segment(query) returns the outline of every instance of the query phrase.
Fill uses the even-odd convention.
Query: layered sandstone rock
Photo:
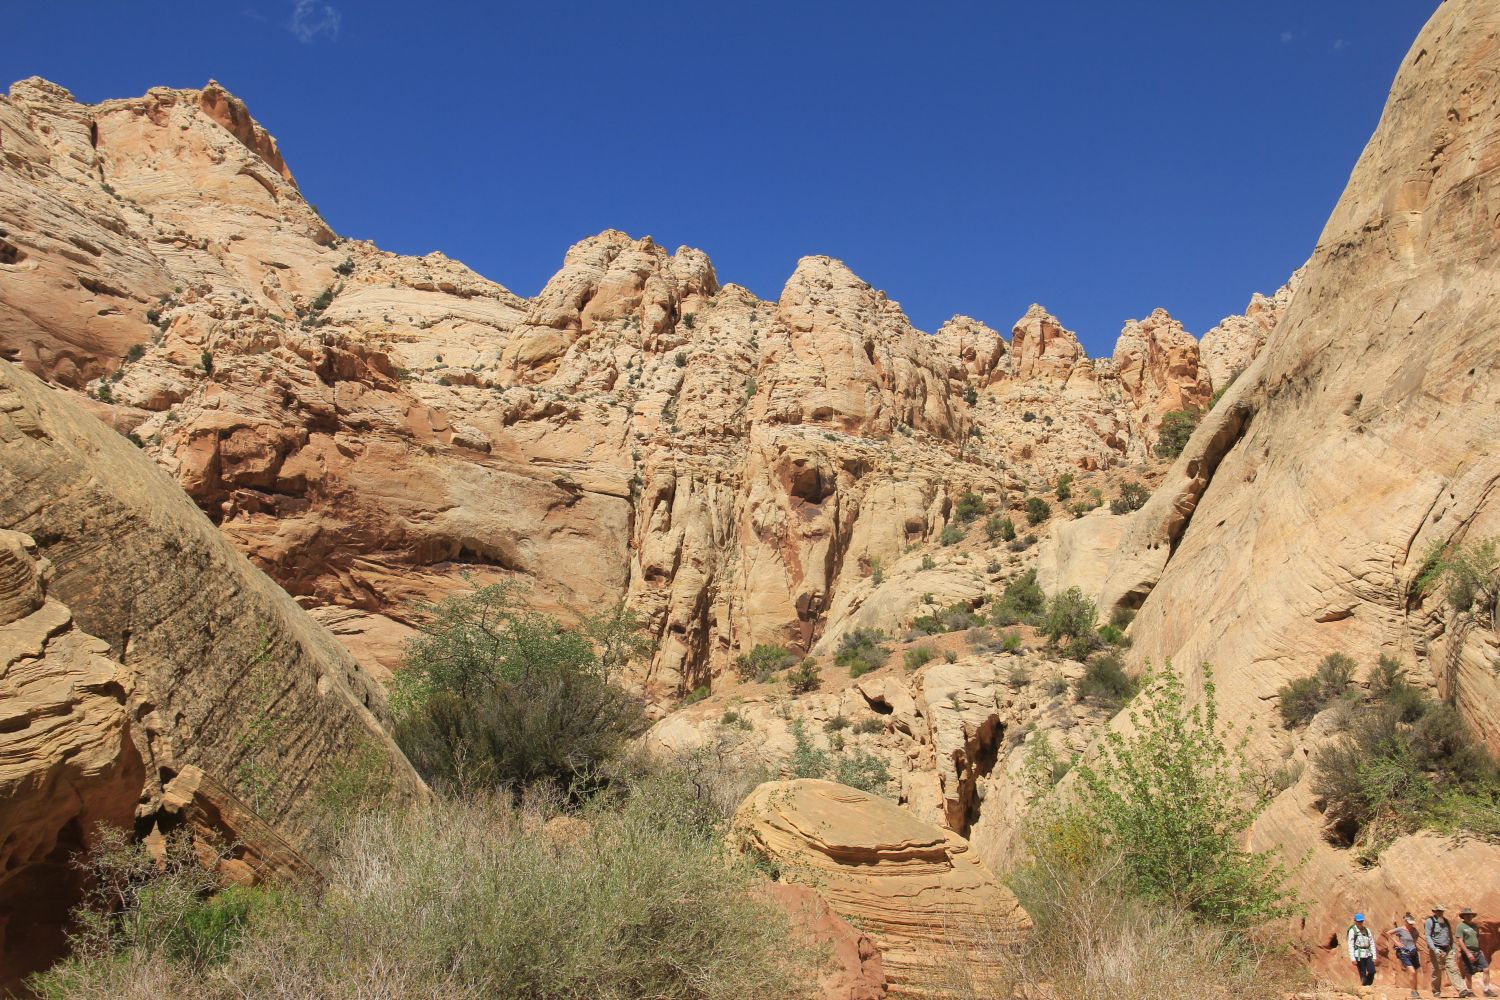
[[[1135,411],[1143,416],[1146,426],[1155,429],[1166,412],[1182,410],[1200,411],[1205,408],[1212,393],[1209,375],[1200,362],[1198,342],[1163,309],[1157,309],[1144,321],[1127,320],[1112,355],[1117,376],[1133,402]]]
[[[827,954],[818,977],[816,994],[819,1000],[881,1000],[889,993],[881,954],[870,935],[857,930],[830,908],[827,902],[811,888],[787,882],[773,882],[763,886],[767,896],[791,918],[794,933],[814,948]]]
[[[1494,669],[1500,642],[1487,620],[1412,587],[1434,547],[1449,549],[1499,535],[1500,454],[1494,446],[1500,399],[1500,284],[1494,266],[1500,235],[1493,224],[1500,167],[1494,135],[1500,124],[1499,6],[1491,0],[1450,0],[1439,8],[1403,62],[1384,115],[1322,235],[1296,294],[1259,355],[1205,420],[1155,495],[1125,530],[1099,592],[1105,605],[1142,605],[1133,628],[1135,658],[1214,664],[1225,715],[1253,727],[1255,754],[1268,764],[1307,758],[1316,735],[1285,730],[1276,712],[1276,691],[1289,680],[1310,675],[1328,652],[1347,653],[1368,670],[1382,653],[1403,662],[1432,692],[1452,701],[1493,749],[1500,734],[1493,710],[1500,688]],[[1398,839],[1375,869],[1363,873],[1347,852],[1328,845],[1304,776],[1275,803],[1253,833],[1255,847],[1282,846],[1294,858],[1313,852],[1297,879],[1313,906],[1305,935],[1320,944],[1355,909],[1377,905],[1416,909],[1436,897],[1496,900],[1494,886],[1474,873],[1494,869],[1500,847],[1470,842],[1459,870],[1433,860],[1455,847],[1428,837]],[[1410,869],[1423,871],[1420,888],[1407,880]]]
[[[131,739],[153,775],[195,764],[229,782],[237,794],[295,838],[334,770],[366,757],[390,769],[396,787],[415,790],[418,781],[386,733],[383,694],[332,637],[232,547],[172,481],[137,448],[59,394],[12,365],[0,362],[0,528],[25,532],[53,567],[47,591],[93,637],[90,647],[128,666],[142,701],[132,710]],[[148,787],[142,813],[155,810],[159,796]],[[120,691],[98,682],[116,700]],[[105,670],[96,658],[89,670]]]
[[[972,853],[966,841],[952,832],[927,824],[888,800],[827,781],[804,779],[768,783],[757,788],[737,810],[731,836],[742,849],[755,852],[777,868],[783,880],[815,886],[834,911],[867,930],[879,946],[895,997],[940,996],[944,982],[941,967],[980,940],[999,946],[1021,941],[1032,923],[1015,898]]]
[[[1202,365],[1206,370],[1214,392],[1224,389],[1247,368],[1263,348],[1267,338],[1287,308],[1300,283],[1306,268],[1300,268],[1270,297],[1255,292],[1244,313],[1227,317],[1203,335],[1198,344]]]
[[[68,607],[47,593],[54,569],[29,535],[0,529],[0,988],[5,988],[63,953],[67,913],[81,890],[81,874],[73,865],[73,854],[94,844],[99,824],[127,828],[133,821],[146,770],[130,731],[130,672],[110,654],[108,644],[78,628]]]

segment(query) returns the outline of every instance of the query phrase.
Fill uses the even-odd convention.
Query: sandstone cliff
[[[1496,275],[1500,108],[1500,5],[1490,0],[1451,0],[1440,7],[1403,61],[1383,117],[1355,169],[1293,297],[1260,353],[1202,424],[1150,503],[1124,528],[1106,572],[1088,578],[1107,605],[1141,605],[1133,630],[1137,658],[1214,664],[1228,715],[1254,727],[1256,751],[1268,766],[1288,765],[1303,776],[1282,793],[1253,833],[1256,846],[1278,844],[1311,858],[1299,877],[1314,906],[1305,934],[1319,944],[1356,908],[1385,915],[1452,896],[1492,912],[1500,895],[1491,877],[1500,849],[1473,841],[1461,848],[1430,836],[1400,839],[1370,871],[1328,840],[1304,764],[1327,727],[1289,733],[1276,714],[1278,687],[1310,674],[1325,653],[1347,652],[1367,671],[1386,653],[1409,667],[1430,691],[1454,702],[1493,750],[1496,745],[1499,637],[1485,621],[1415,587],[1429,553],[1500,535],[1500,453],[1495,444],[1500,425],[1500,282]],[[1082,550],[1110,547],[1083,521],[1065,528]]]
[[[1113,359],[1090,360],[1059,320],[1034,306],[1006,338],[977,320],[957,316],[931,337],[913,328],[897,304],[828,257],[803,258],[774,302],[719,280],[705,254],[610,232],[579,242],[538,296],[525,300],[440,254],[405,258],[335,236],[301,196],[273,139],[225,89],[152,90],[143,97],[82,106],[60,87],[33,78],[0,97],[0,276],[0,353],[56,384],[88,392],[99,414],[136,438],[253,561],[319,616],[377,673],[397,665],[414,603],[453,588],[462,574],[531,579],[541,602],[566,612],[626,597],[651,620],[657,652],[637,679],[655,696],[678,696],[720,674],[735,655],[764,640],[806,649],[840,625],[836,609],[873,564],[943,532],[957,497],[972,488],[1006,506],[1065,472],[1147,464],[1161,412],[1204,402],[1212,385],[1195,340],[1163,313],[1127,328]]]
[[[414,793],[420,784],[385,731],[383,693],[342,648],[283,592],[233,548],[167,475],[124,438],[27,373],[0,361],[0,695],[6,711],[0,739],[0,953],[10,962],[35,962],[56,955],[64,915],[80,889],[71,855],[93,843],[99,824],[131,828],[172,809],[165,785],[190,766],[218,777],[245,803],[238,815],[259,811],[291,842],[305,837],[309,817],[341,769],[365,767],[382,772],[397,792]],[[242,832],[261,822],[243,817],[227,825]],[[27,970],[7,964],[0,978]]]

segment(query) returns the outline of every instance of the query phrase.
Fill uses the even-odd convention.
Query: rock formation
[[[578,243],[537,297],[525,300],[440,254],[409,259],[335,236],[301,196],[274,140],[224,88],[154,89],[140,97],[82,106],[60,87],[33,78],[0,97],[0,156],[0,354],[57,385],[87,392],[97,413],[142,444],[249,558],[327,623],[378,673],[396,667],[415,605],[460,585],[460,577],[529,579],[541,604],[566,613],[627,597],[650,621],[657,649],[635,680],[664,701],[711,681],[739,652],[771,639],[804,650],[841,625],[833,611],[871,566],[943,531],[957,497],[970,488],[1002,500],[1067,471],[1145,463],[1161,407],[1206,397],[1192,338],[1174,327],[1168,348],[1135,336],[1128,385],[1109,360],[1090,361],[1062,323],[1034,306],[1007,340],[979,321],[957,316],[932,337],[914,329],[897,304],[828,257],[802,259],[774,303],[720,281],[706,255],[608,231]]]
[[[942,965],[962,955],[981,961],[964,947],[981,943],[999,947],[1020,941],[1031,928],[1031,920],[1014,897],[972,853],[966,841],[950,831],[927,824],[887,800],[833,782],[806,779],[764,784],[754,791],[736,813],[732,836],[743,849],[754,852],[776,868],[782,880],[814,886],[834,911],[867,930],[879,946],[894,997],[943,996]]]
[[[305,835],[308,817],[340,768],[371,766],[389,772],[395,793],[413,794],[420,785],[384,729],[384,696],[334,640],[229,544],[165,473],[123,437],[13,365],[0,361],[0,688],[6,721],[0,732],[0,926],[0,953],[31,963],[57,955],[63,918],[80,890],[70,857],[93,842],[97,826],[187,822],[201,834],[239,842],[233,865],[244,876],[264,866],[296,868],[294,843]],[[218,794],[205,771],[233,787]],[[274,830],[253,815],[255,809],[274,819]],[[198,775],[191,790],[182,785],[190,771]]]
[[[1267,764],[1302,764],[1318,743],[1320,728],[1287,732],[1276,713],[1276,693],[1285,682],[1310,675],[1328,652],[1350,653],[1367,672],[1381,653],[1394,656],[1434,693],[1452,701],[1493,750],[1497,743],[1500,639],[1485,616],[1451,607],[1441,594],[1416,587],[1431,553],[1500,536],[1500,453],[1495,446],[1500,397],[1500,283],[1495,270],[1500,159],[1494,138],[1500,123],[1500,6],[1489,0],[1451,0],[1440,6],[1404,60],[1381,121],[1360,159],[1286,310],[1257,357],[1204,421],[1152,499],[1123,532],[1098,592],[1106,605],[1141,606],[1132,630],[1136,659],[1214,665],[1226,716],[1254,727],[1256,752]],[[1358,908],[1386,915],[1452,895],[1492,912],[1500,902],[1500,888],[1483,875],[1500,861],[1500,848],[1473,841],[1460,848],[1428,836],[1398,839],[1375,870],[1364,871],[1325,835],[1307,767],[1254,830],[1254,846],[1283,845],[1293,858],[1312,852],[1298,878],[1313,906],[1305,936],[1320,946]],[[1453,868],[1434,859],[1452,851],[1466,860]]]

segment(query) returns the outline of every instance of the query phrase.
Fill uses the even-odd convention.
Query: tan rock
[[[925,823],[888,800],[826,781],[804,779],[763,784],[745,800],[736,814],[732,836],[738,845],[769,860],[787,881],[814,886],[834,911],[865,929],[879,946],[894,997],[939,996],[941,962],[950,943],[984,938],[1018,941],[1032,928],[1030,919],[1013,896],[972,853],[964,838]]]
[[[1113,358],[1116,375],[1133,402],[1133,407],[1143,426],[1150,431],[1159,427],[1161,417],[1168,412],[1180,410],[1200,411],[1206,407],[1212,392],[1208,374],[1200,364],[1198,342],[1163,309],[1157,309],[1144,321],[1127,320],[1114,349]]]
[[[842,918],[812,888],[787,882],[773,882],[764,887],[769,898],[791,918],[794,933],[812,947],[828,953],[819,974],[816,994],[819,1000],[879,1000],[887,996],[888,986],[879,950],[869,935],[856,930]]]
[[[1385,112],[1327,225],[1295,295],[1258,356],[1205,420],[1152,499],[1125,531],[1102,594],[1106,605],[1143,603],[1132,628],[1136,659],[1214,665],[1223,715],[1251,728],[1255,755],[1270,765],[1312,749],[1312,734],[1287,732],[1276,712],[1276,691],[1290,679],[1311,675],[1326,653],[1347,653],[1368,670],[1382,652],[1397,657],[1428,690],[1451,699],[1492,748],[1500,737],[1493,708],[1500,690],[1493,668],[1500,640],[1490,629],[1411,589],[1433,544],[1452,545],[1500,535],[1493,488],[1500,477],[1494,430],[1500,399],[1500,283],[1491,264],[1500,248],[1491,213],[1474,210],[1474,193],[1491,189],[1500,166],[1492,137],[1500,123],[1500,53],[1488,40],[1500,27],[1500,6],[1488,0],[1451,0],[1438,8],[1401,65]],[[1254,832],[1257,845],[1281,845],[1293,859],[1315,851],[1304,884],[1309,891],[1308,944],[1317,944],[1353,910],[1383,902],[1418,910],[1430,899],[1483,891],[1472,873],[1494,865],[1482,845],[1472,867],[1449,870],[1431,839],[1395,844],[1381,864],[1364,873],[1349,854],[1323,845],[1321,816],[1295,787],[1284,793]],[[1420,888],[1408,882],[1412,870],[1422,872]]]
[[[82,890],[82,873],[72,865],[74,853],[93,845],[99,824],[124,828],[132,822],[146,773],[130,729],[127,693],[133,684],[130,672],[111,656],[108,645],[78,628],[68,607],[45,593],[53,569],[29,536],[0,529],[0,987],[15,987],[21,978],[59,958],[65,949],[68,912]]]
[[[1305,266],[1300,268],[1270,297],[1255,293],[1243,314],[1227,317],[1203,335],[1199,342],[1201,361],[1208,374],[1211,386],[1215,392],[1225,388],[1258,356],[1269,334],[1289,305],[1305,273]]]

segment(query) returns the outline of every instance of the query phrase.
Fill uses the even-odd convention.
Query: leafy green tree
[[[962,524],[967,524],[986,514],[989,508],[982,496],[972,491],[967,491],[960,498],[955,509],[955,519]]]
[[[1072,473],[1063,473],[1059,477],[1056,483],[1055,490],[1056,499],[1060,502],[1066,502],[1072,498],[1072,484],[1075,478]]]
[[[1144,506],[1150,496],[1150,492],[1138,482],[1128,481],[1121,485],[1119,496],[1111,502],[1110,507],[1112,514],[1122,514],[1137,510]]]
[[[1097,618],[1097,608],[1094,602],[1085,596],[1079,588],[1072,587],[1054,596],[1048,603],[1040,629],[1055,646],[1061,646],[1065,640],[1069,652],[1075,659],[1080,659],[1099,644],[1095,629]]]
[[[1141,681],[1145,695],[1132,703],[1129,729],[1109,732],[1096,759],[1078,766],[1079,809],[1095,823],[1126,868],[1127,885],[1146,898],[1185,909],[1208,921],[1244,928],[1295,914],[1300,908],[1287,883],[1290,872],[1278,854],[1249,852],[1242,847],[1244,836],[1267,803],[1262,797],[1246,798],[1255,781],[1245,755],[1245,740],[1220,725],[1211,668],[1204,664],[1201,702],[1188,706],[1184,682],[1169,664],[1159,673],[1149,665]]]
[[[1044,522],[1051,514],[1051,507],[1043,498],[1034,496],[1027,499],[1026,504],[1026,511],[1028,523],[1034,526]]]
[[[1012,518],[993,515],[985,523],[985,530],[988,540],[992,545],[1002,542],[1008,542],[1014,540],[1016,536],[1016,530]]]
[[[1181,454],[1201,418],[1197,410],[1172,410],[1163,415],[1155,450],[1157,457],[1174,458]]]

